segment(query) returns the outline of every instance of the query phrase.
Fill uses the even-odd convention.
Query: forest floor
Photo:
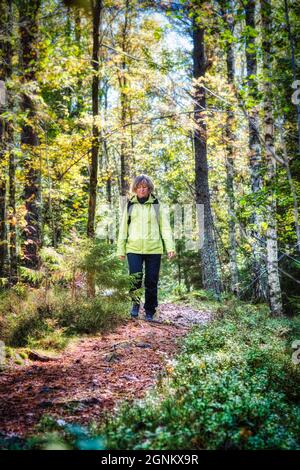
[[[101,421],[101,416],[108,411],[113,411],[120,401],[142,398],[147,390],[154,386],[160,372],[164,370],[168,362],[180,350],[180,339],[185,336],[193,325],[206,323],[212,320],[212,313],[208,311],[199,311],[180,304],[164,303],[159,306],[156,316],[157,323],[144,321],[144,312],[142,307],[139,320],[128,319],[111,332],[94,336],[85,336],[71,342],[67,348],[57,356],[51,357],[37,356],[34,361],[27,359],[21,364],[9,364],[0,375],[0,397],[1,435],[8,437],[18,436],[25,437],[36,434],[35,427],[44,413],[55,418],[82,425],[86,425],[92,421]]]

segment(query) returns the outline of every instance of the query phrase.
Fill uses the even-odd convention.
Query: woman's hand
[[[175,252],[173,251],[171,251],[167,253],[168,258],[171,259],[175,256]]]
[[[120,255],[119,258],[122,262],[123,261],[125,260],[125,255]]]

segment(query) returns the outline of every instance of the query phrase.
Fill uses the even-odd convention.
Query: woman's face
[[[136,188],[136,193],[139,198],[146,197],[148,196],[150,192],[149,189],[148,185],[146,181],[142,181]]]

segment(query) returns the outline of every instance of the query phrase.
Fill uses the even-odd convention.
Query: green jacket
[[[143,204],[139,203],[136,194],[129,199],[133,202],[130,223],[128,226],[128,220],[127,203],[126,205],[120,223],[117,247],[117,256],[124,256],[128,253],[153,254],[163,254],[164,250],[163,241],[164,243],[166,252],[175,251],[175,245],[169,220],[169,212],[167,207],[159,203],[159,220],[160,230],[159,230],[156,212],[153,206],[154,196],[150,194],[148,200]]]

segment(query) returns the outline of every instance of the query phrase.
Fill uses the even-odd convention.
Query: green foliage
[[[68,244],[61,246],[59,252],[53,249],[44,249],[42,253],[42,265],[37,275],[39,282],[39,288],[31,288],[20,282],[10,290],[2,293],[0,297],[0,323],[2,327],[1,338],[10,346],[28,346],[45,349],[63,349],[68,342],[68,338],[79,333],[93,333],[111,328],[119,322],[123,321],[129,302],[127,293],[131,283],[129,276],[124,272],[122,264],[115,256],[112,247],[99,239],[94,242],[83,238],[74,240]],[[87,280],[91,276],[95,289],[95,295],[91,296],[88,291]]]
[[[129,276],[123,272],[123,265],[115,255],[115,247],[100,239],[96,239],[92,244],[90,239],[82,242],[83,243],[86,255],[80,264],[80,267],[85,273],[93,275],[95,285],[99,292],[105,295],[109,298],[119,299],[124,298],[131,283]]]
[[[68,343],[68,338],[65,334],[66,328],[60,327],[59,324],[59,320],[57,319],[47,318],[49,319],[45,319],[41,328],[36,330],[31,333],[31,329],[27,337],[27,341],[28,346],[34,348],[38,348],[54,350],[63,350]]]
[[[121,321],[125,319],[125,315],[128,309],[127,303],[121,300],[117,300],[113,297],[105,297],[100,295],[95,297],[95,299],[86,298],[76,302],[72,301],[67,302],[58,309],[57,314],[60,323],[70,335],[78,333],[95,333],[99,331],[109,330]]]
[[[299,395],[300,373],[299,367],[292,363],[291,358],[291,340],[300,336],[300,324],[298,319],[270,319],[267,310],[256,306],[229,301],[225,314],[217,314],[220,318],[208,325],[200,328],[195,327],[183,342],[181,354],[171,361],[165,373],[161,377],[155,389],[149,392],[145,399],[130,403],[125,402],[116,415],[108,419],[105,426],[100,427],[100,434],[106,436],[109,449],[283,449],[299,449],[300,413],[296,402]]]

